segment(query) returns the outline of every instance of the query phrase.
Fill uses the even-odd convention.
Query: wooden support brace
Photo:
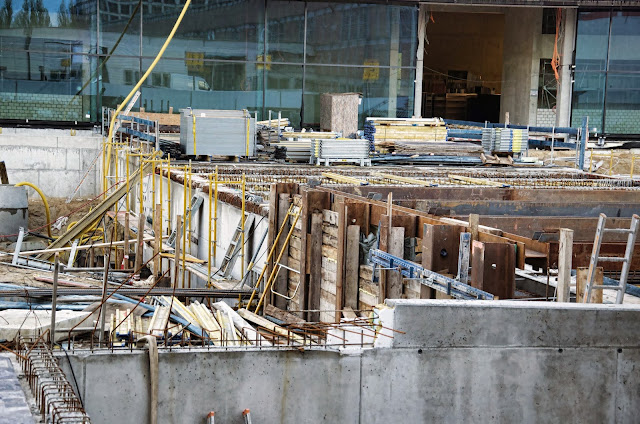
[[[570,302],[570,284],[571,280],[572,258],[573,230],[561,228],[560,233],[558,268],[557,299],[558,302]]]

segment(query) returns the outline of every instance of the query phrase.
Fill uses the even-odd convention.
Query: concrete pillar
[[[532,73],[532,60],[534,49],[534,40],[541,31],[537,16],[542,14],[542,9],[530,8],[508,8],[505,12],[504,43],[503,52],[503,68],[500,118],[502,123],[506,112],[509,112],[511,124],[526,125],[529,120],[530,99],[531,95]]]
[[[400,11],[398,8],[394,8],[391,12],[391,23],[390,46],[390,54],[389,58],[390,62],[390,66],[399,66],[399,49],[400,15]],[[396,117],[397,105],[398,83],[398,72],[401,72],[401,69],[395,68],[390,68],[389,72],[388,109],[388,117]]]
[[[571,115],[572,89],[573,84],[572,79],[573,53],[575,46],[575,41],[577,22],[577,9],[565,9],[563,12],[564,38],[560,53],[561,59],[560,81],[557,94],[556,105],[556,126],[563,127],[569,127]]]
[[[416,54],[416,73],[414,83],[414,110],[413,117],[418,118],[422,117],[422,97],[423,75],[423,71],[424,67],[423,63],[424,53],[424,45],[426,33],[427,19],[427,10],[426,5],[420,5],[418,17],[418,42]]]

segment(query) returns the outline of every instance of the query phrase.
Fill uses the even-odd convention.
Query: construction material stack
[[[315,139],[311,141],[311,163],[318,165],[323,164],[327,166],[333,163],[355,163],[361,166],[371,165],[371,161],[369,157],[369,144],[368,140],[360,139],[351,139],[341,138],[339,139]]]
[[[370,142],[370,147],[377,150],[381,149],[404,153],[418,153],[425,143],[442,142],[447,142],[447,131],[444,122],[441,118],[367,118],[365,123],[364,132],[365,136]]]
[[[243,156],[248,157],[255,156],[256,142],[256,121],[247,110],[220,110],[182,109],[181,113],[180,126],[180,140],[181,148],[187,155],[234,156]]]

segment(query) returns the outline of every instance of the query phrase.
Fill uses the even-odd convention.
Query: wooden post
[[[162,274],[162,259],[160,253],[162,250],[162,233],[161,217],[162,213],[161,204],[157,204],[154,213],[154,218],[153,223],[155,240],[154,241],[154,252],[153,272],[155,276],[155,282],[159,279]]]
[[[478,232],[479,234],[479,215],[477,214],[470,214],[469,217],[469,231],[471,234],[471,243],[474,241],[479,241],[478,236],[479,238]]]
[[[576,302],[581,303],[583,302],[588,272],[588,267],[578,267],[576,271]],[[603,289],[593,289],[591,295],[591,303],[603,303]],[[596,267],[594,278],[593,285],[603,285],[603,267]]]
[[[359,257],[360,247],[359,243],[360,237],[360,225],[349,225],[347,228],[347,245],[345,253],[345,273],[344,296],[344,307],[349,307],[355,310],[360,309],[358,308],[359,262]]]
[[[336,323],[341,321],[342,314],[344,291],[346,246],[347,238],[347,207],[344,198],[340,197],[336,202],[336,207],[338,214],[338,242],[336,264],[336,300],[335,307],[336,311],[334,319]]]
[[[388,253],[392,255],[404,258],[404,241],[405,229],[402,227],[392,227],[390,230],[388,245]],[[387,275],[387,290],[386,297],[392,299],[397,299],[402,298],[403,291],[403,278],[401,272],[390,270]]]
[[[280,263],[284,265],[288,265],[289,247],[285,245],[286,235],[289,233],[290,227],[289,217],[286,215],[291,204],[290,194],[284,193],[279,195],[277,218],[277,228],[279,229],[284,221],[286,220],[277,247],[275,255],[278,255],[285,246],[285,251],[281,258]],[[287,293],[288,289],[288,277],[289,271],[283,268],[279,272],[276,280],[273,284],[275,285],[275,291],[279,293]],[[273,295],[273,302],[276,307],[282,309],[286,309],[287,305],[287,300],[280,296]]]
[[[176,219],[176,233],[174,255],[174,271],[172,277],[172,287],[179,288],[180,272],[180,268],[181,246],[180,242],[182,237],[182,216],[177,214]]]
[[[463,283],[467,284],[468,280],[469,263],[470,255],[470,246],[471,234],[466,232],[460,232],[460,243],[458,259],[458,272],[457,276],[459,281]]]
[[[5,163],[4,161],[0,161],[0,184],[9,184],[8,176],[6,168]]]
[[[311,218],[310,241],[310,248],[307,255],[307,260],[310,264],[309,275],[308,308],[310,311],[308,314],[308,320],[314,322],[320,321],[320,304],[322,277],[321,273],[322,269],[321,265],[322,261],[322,230],[323,216],[321,211],[313,211]]]
[[[558,269],[557,292],[557,302],[570,302],[570,285],[571,279],[572,257],[573,234],[573,230],[562,228],[560,229],[559,246]]]
[[[501,299],[510,299],[514,297],[515,291],[515,272],[516,262],[515,245],[510,243],[491,243],[475,241],[472,245],[472,257],[471,284],[472,286],[488,292]]]
[[[137,233],[136,252],[134,270],[134,272],[139,272],[142,264],[143,250],[143,246],[144,244],[143,239],[145,224],[145,217],[143,213],[139,214]]]

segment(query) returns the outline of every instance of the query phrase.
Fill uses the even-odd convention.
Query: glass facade
[[[581,11],[578,15],[572,113],[572,126],[579,126],[583,116],[589,116],[589,125],[598,129],[599,133],[614,134],[640,134],[640,11],[605,10],[607,11]]]
[[[417,8],[406,6],[255,0],[193,0],[182,24],[164,55],[142,87],[138,105],[150,112],[166,112],[183,108],[249,109],[258,113],[259,119],[266,119],[269,110],[280,111],[296,125],[319,124],[319,94],[329,92],[362,92],[361,116],[411,116],[413,107],[413,87],[417,38]],[[2,0],[0,8],[0,119],[35,119],[61,121],[99,121],[102,106],[114,107],[124,99],[157,54],[181,10],[183,3],[165,0]]]

